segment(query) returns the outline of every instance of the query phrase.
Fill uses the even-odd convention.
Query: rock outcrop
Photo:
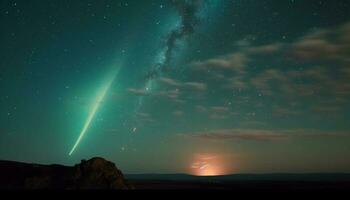
[[[114,163],[108,161],[102,158],[93,158],[89,160],[84,160],[79,164],[72,167],[57,165],[44,165],[30,164],[7,161],[0,161],[0,189],[68,189],[66,190],[85,189],[133,189],[126,181],[121,171],[116,167]]]

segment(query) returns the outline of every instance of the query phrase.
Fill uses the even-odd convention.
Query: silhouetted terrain
[[[94,158],[87,161],[84,160],[79,164],[72,167],[57,165],[46,165],[30,164],[8,161],[0,161],[0,189],[126,189],[131,188],[126,182],[121,171],[117,169],[114,163],[107,161],[102,158]]]
[[[121,171],[113,163],[101,158],[93,158],[71,167],[58,165],[45,165],[31,164],[8,161],[0,161],[0,189],[63,189],[67,190],[86,189],[101,189],[105,190],[132,189],[161,189],[219,189],[241,191],[257,190],[264,191],[313,191],[317,190],[326,191],[350,191],[350,174],[246,174],[242,174],[222,176],[202,177],[194,176],[183,174],[149,174],[127,175],[124,177]]]
[[[350,191],[350,174],[326,174],[321,173],[317,174],[242,174],[222,176],[204,177],[200,177],[183,174],[170,174],[166,175],[158,174],[150,174],[126,175],[127,179],[138,189],[220,189],[241,191],[250,190],[273,191],[293,191],[297,190],[304,191],[312,191],[316,190],[331,191]]]

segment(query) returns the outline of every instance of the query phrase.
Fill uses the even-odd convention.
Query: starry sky
[[[49,164],[73,165],[83,159],[99,156],[111,160],[125,173],[188,173],[198,175],[216,175],[236,173],[321,172],[350,172],[350,41],[350,6],[347,0],[326,1],[318,0],[151,0],[144,1],[133,0],[0,0],[0,159]]]

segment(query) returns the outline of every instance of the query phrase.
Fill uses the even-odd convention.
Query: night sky
[[[350,172],[350,2],[346,0],[202,0],[29,0],[0,0],[0,159],[49,164],[72,165],[95,156],[103,157],[114,162],[125,173],[188,173],[198,175],[216,175],[234,173],[323,172]]]

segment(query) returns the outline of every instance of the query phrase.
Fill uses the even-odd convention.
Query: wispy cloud
[[[156,122],[156,121],[152,116],[152,115],[148,113],[144,113],[140,112],[135,115],[139,118],[137,119],[143,122],[152,123]]]
[[[350,89],[350,22],[337,27],[326,29],[321,29],[308,33],[295,41],[288,43],[281,43],[277,42],[258,46],[254,46],[246,42],[235,52],[228,54],[211,58],[206,60],[198,61],[190,63],[192,68],[209,76],[222,83],[222,89],[227,90],[257,90],[264,95],[293,97],[309,97],[315,95],[320,95],[334,97],[350,97]],[[291,66],[286,68],[276,67],[272,67],[253,74],[248,70],[248,66],[256,59],[255,55],[276,56],[274,57],[288,56],[287,61],[291,61]],[[294,70],[292,66],[294,61],[309,61],[309,63],[300,70],[300,66],[295,64]],[[319,61],[333,61],[333,63],[324,63],[324,66],[319,66]],[[328,71],[339,71],[338,78]]]
[[[299,116],[304,113],[302,112],[301,111],[289,108],[277,106],[275,109],[274,107],[273,114],[280,117]]]
[[[138,96],[142,96],[159,97],[163,97],[168,99],[174,102],[179,103],[185,103],[185,100],[182,100],[180,96],[181,96],[181,91],[178,89],[169,90],[156,92],[150,92],[146,90],[140,89],[130,88],[126,90],[131,94]]]
[[[346,24],[336,27],[329,29],[320,29],[312,32],[306,35],[296,42],[291,45],[290,52],[295,58],[307,61],[312,61],[327,60],[339,62],[344,62],[349,63],[350,61],[349,55],[350,51],[350,23],[346,23]]]
[[[216,130],[201,132],[192,134],[184,135],[193,138],[211,140],[242,140],[261,141],[272,141],[284,139],[288,138],[288,135],[287,135],[272,131],[260,130],[253,130],[233,129],[225,129],[221,130]]]
[[[185,85],[183,86],[190,88],[194,90],[201,91],[206,91],[207,89],[207,85],[205,83],[195,82],[187,82],[183,84]]]
[[[194,138],[194,139],[217,140],[242,140],[263,142],[264,141],[278,141],[285,140],[289,139],[293,137],[331,137],[350,136],[350,132],[325,131],[311,130],[300,129],[298,130],[273,130],[251,129],[222,129],[220,130],[216,130],[199,132],[187,134],[180,134],[180,136]]]
[[[229,108],[228,107],[218,106],[214,106],[212,107],[211,108],[212,112],[217,113],[225,113],[229,111]]]
[[[333,113],[337,113],[342,110],[341,109],[339,106],[329,105],[319,105],[312,107],[312,111],[318,113],[323,113],[328,114]]]
[[[180,117],[184,115],[184,112],[180,110],[177,110],[172,113],[174,116]]]
[[[166,91],[162,91],[157,93],[156,95],[159,96],[166,97],[173,100],[177,100],[179,97],[181,93],[179,89],[173,89],[175,90]]]
[[[141,89],[130,88],[126,90],[128,91],[128,92],[134,95],[141,96],[146,96],[150,94],[145,90]]]
[[[164,78],[161,78],[159,79],[161,83],[162,83],[172,86],[177,87],[181,87],[182,85],[180,82],[174,79],[168,78],[162,77]]]
[[[230,115],[220,114],[214,113],[215,114],[211,114],[209,117],[210,119],[215,120],[224,120],[228,118],[229,116]]]
[[[236,76],[234,77],[225,79],[228,81],[223,86],[224,89],[245,89],[249,87],[249,82],[243,79],[245,78],[241,76]]]
[[[205,107],[201,105],[196,105],[195,108],[197,112],[204,113],[208,111],[209,110]]]
[[[181,81],[169,78],[162,78],[161,77],[160,82],[169,86],[171,86],[183,89],[190,90],[204,91],[207,90],[207,87],[206,83],[199,82],[195,82],[193,81],[189,82]]]
[[[281,51],[284,45],[284,44],[279,43],[275,43],[273,44],[269,44],[261,46],[251,47],[247,48],[246,51],[249,54],[261,54],[265,55],[268,54],[272,54]]]
[[[249,61],[248,57],[245,54],[241,53],[235,53],[231,54],[202,61],[198,61],[191,63],[192,67],[196,70],[204,71],[213,70],[226,70],[238,73],[243,73],[245,72],[245,68],[247,64]]]

